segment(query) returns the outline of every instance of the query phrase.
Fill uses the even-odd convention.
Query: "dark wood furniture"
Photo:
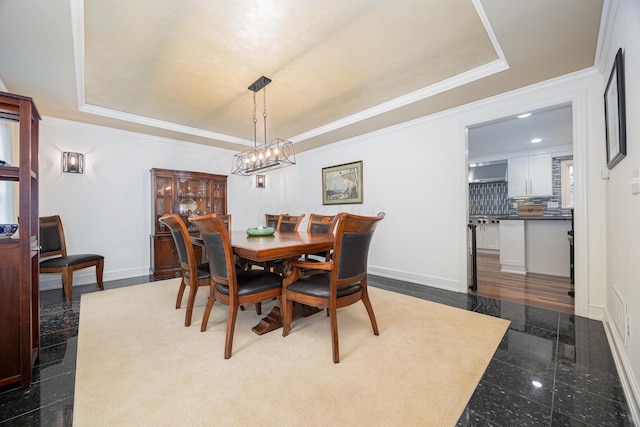
[[[95,267],[97,284],[101,290],[104,290],[103,280],[104,260],[104,256],[97,254],[81,254],[67,255],[65,236],[60,216],[56,215],[39,218],[39,224],[40,240],[41,246],[40,255],[41,259],[40,264],[40,273],[61,273],[64,293],[66,302],[71,302],[72,296],[73,272],[77,270],[91,267]]]
[[[313,252],[323,252],[330,251],[334,244],[334,236],[330,234],[318,233],[312,234],[304,232],[277,232],[271,236],[248,236],[245,231],[232,231],[231,236],[231,243],[234,254],[240,257],[259,264],[270,261],[286,258],[296,258],[306,253]],[[259,335],[267,333],[282,327],[280,307],[276,306],[252,330]],[[304,306],[299,306],[295,308],[294,317],[311,315],[319,311],[315,308],[311,309]],[[203,240],[196,236],[192,236],[192,241],[197,245],[204,245]]]
[[[296,216],[285,214],[280,215],[278,221],[276,228],[277,231],[288,232],[297,232],[302,220],[305,216],[304,212],[302,215]]]
[[[18,146],[19,158],[15,165],[0,165],[0,181],[17,182],[17,189],[19,197],[18,208],[18,233],[11,238],[0,239],[0,348],[0,386],[18,382],[24,387],[30,386],[32,379],[32,367],[39,356],[40,340],[39,284],[38,193],[38,179],[39,165],[38,158],[39,114],[35,105],[31,98],[0,91],[0,125],[10,130],[5,134],[17,136],[11,141],[4,141],[11,146]]]
[[[265,226],[267,227],[271,227],[275,229],[277,228],[277,225],[281,214],[269,214],[265,213]]]
[[[232,345],[236,319],[238,310],[241,305],[254,304],[265,300],[269,300],[279,296],[282,288],[282,276],[263,270],[236,270],[234,259],[234,252],[226,225],[218,215],[210,215],[202,217],[192,218],[192,222],[199,230],[206,249],[211,276],[210,281],[210,293],[202,322],[201,331],[205,331],[207,326],[211,310],[216,300],[228,306],[228,314],[224,355],[225,360],[230,358],[232,353]]]
[[[168,227],[174,241],[182,271],[181,272],[181,280],[176,301],[176,309],[180,308],[184,292],[187,286],[189,286],[189,292],[186,309],[185,318],[185,327],[190,326],[192,319],[192,314],[196,296],[199,286],[208,286],[210,275],[208,263],[200,263],[196,257],[194,247],[192,243],[190,235],[184,222],[178,214],[163,215],[158,221]]]
[[[308,220],[307,227],[307,233],[334,233],[337,222],[335,220],[337,215],[324,215],[311,213]],[[314,261],[318,259],[313,257],[319,257],[325,261],[329,261],[331,254],[330,250],[326,252],[322,252],[311,254],[305,254],[305,259],[308,261]]]
[[[309,252],[320,252],[332,249],[334,242],[333,235],[327,234],[312,234],[304,232],[277,232],[270,236],[248,236],[245,231],[236,231],[231,232],[231,242],[235,254],[241,257],[258,263],[286,258],[293,258]]]
[[[385,214],[381,213],[374,217],[359,216],[347,213],[342,213],[338,215],[333,258],[330,262],[317,262],[295,261],[290,262],[291,270],[287,269],[283,285],[282,298],[283,336],[287,336],[290,332],[294,302],[310,306],[324,308],[328,310],[331,327],[333,362],[339,364],[339,352],[337,314],[337,309],[362,301],[367,311],[375,335],[379,334],[376,320],[367,289],[367,271],[369,247],[377,224],[384,218]],[[300,270],[305,268],[309,268],[326,270],[325,273],[302,276]]]
[[[150,171],[151,176],[152,206],[152,222],[150,274],[155,280],[181,276],[182,269],[173,239],[168,228],[158,221],[161,216],[169,214],[176,214],[180,216],[191,234],[197,235],[197,228],[188,222],[188,217],[193,214],[204,215],[215,213],[223,215],[227,213],[227,176],[195,172],[160,169],[155,168]],[[196,257],[201,257],[201,249],[196,248]]]

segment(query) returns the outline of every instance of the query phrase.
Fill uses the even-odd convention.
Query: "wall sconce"
[[[266,176],[264,175],[256,175],[256,187],[259,188],[265,188],[266,184]]]
[[[68,173],[76,173],[83,174],[84,168],[83,154],[74,152],[63,152],[63,157],[62,162],[63,168],[63,172]]]

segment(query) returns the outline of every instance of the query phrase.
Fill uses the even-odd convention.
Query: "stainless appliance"
[[[477,227],[486,224],[498,224],[500,221],[498,216],[484,215],[470,215],[468,221],[467,229],[468,227],[467,240],[468,245],[467,256],[467,262],[468,270],[467,281],[469,289],[473,291],[477,291]]]
[[[477,271],[476,236],[476,225],[470,222],[468,225],[468,249],[467,254],[468,258],[467,260],[468,274],[467,278],[468,288],[473,291],[477,291]]]
[[[472,163],[469,164],[469,183],[475,183],[504,182],[508,180],[507,177],[508,165],[506,160],[498,161]]]

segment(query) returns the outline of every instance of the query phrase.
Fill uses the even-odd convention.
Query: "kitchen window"
[[[565,160],[561,162],[561,180],[562,202],[562,209],[570,208],[574,208],[575,201],[574,180],[574,163],[573,159],[569,160]]]

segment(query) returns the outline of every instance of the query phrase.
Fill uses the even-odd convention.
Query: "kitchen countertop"
[[[564,215],[548,216],[527,216],[509,215],[507,216],[500,216],[496,218],[499,220],[571,220],[571,216]]]

